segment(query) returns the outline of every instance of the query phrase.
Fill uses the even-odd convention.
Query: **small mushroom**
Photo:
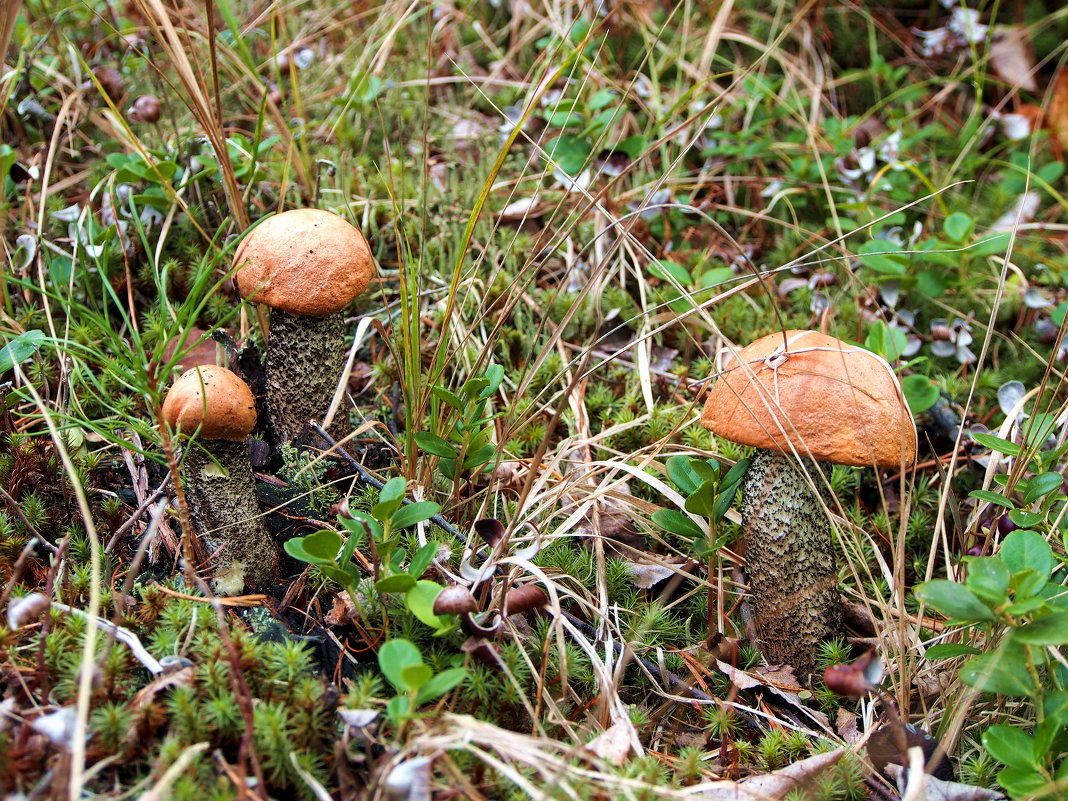
[[[216,567],[213,587],[221,595],[239,594],[243,588],[260,589],[272,580],[277,562],[277,552],[267,532],[256,498],[253,475],[245,440],[256,424],[255,402],[251,391],[237,375],[222,367],[207,365],[188,370],[174,382],[164,402],[163,417],[170,427],[187,436],[196,435],[196,440],[187,446],[183,462],[182,479],[193,525]]]
[[[814,673],[819,643],[839,633],[842,615],[831,526],[820,499],[813,491],[812,482],[820,480],[812,460],[858,466],[901,467],[916,461],[916,430],[898,380],[887,362],[873,353],[819,332],[791,330],[763,337],[739,351],[710,391],[702,416],[702,425],[724,438],[757,448],[742,486],[742,530],[746,540],[746,566],[760,646],[769,663],[792,663],[803,683]]]
[[[275,215],[254,228],[240,244],[234,258],[237,284],[243,298],[272,307],[266,368],[266,397],[274,438],[280,444],[300,438],[312,419],[321,420],[329,409],[345,362],[345,307],[366,289],[374,273],[374,263],[367,243],[360,231],[333,212],[315,209],[299,209]],[[345,433],[347,416],[341,415],[333,433]]]
[[[161,113],[161,105],[159,99],[152,95],[141,95],[135,99],[127,114],[128,119],[133,122],[155,123],[160,119]]]

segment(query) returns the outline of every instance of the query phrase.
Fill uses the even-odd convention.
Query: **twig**
[[[360,480],[381,490],[385,485],[373,476],[340,445],[317,423],[312,422],[311,427],[330,445],[330,450],[334,451],[344,459],[360,476]],[[431,516],[430,521],[450,534],[459,541],[465,542],[467,538],[440,515]],[[404,506],[414,502],[406,497],[403,501]]]
[[[142,503],[131,515],[112,535],[104,549],[105,554],[110,553],[120,537],[128,531],[134,524],[145,512],[163,493],[170,480],[169,474],[154,492],[145,499]]]

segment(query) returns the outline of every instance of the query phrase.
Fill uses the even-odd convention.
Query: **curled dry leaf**
[[[430,770],[432,759],[424,756],[409,759],[395,766],[386,777],[385,786],[389,798],[406,801],[430,801],[431,797],[430,788]]]
[[[674,559],[661,562],[635,561],[626,561],[628,571],[632,576],[634,585],[640,589],[648,589],[652,587],[678,572],[675,568],[668,565],[669,561],[678,564],[682,564],[684,560],[680,559]]]
[[[158,694],[167,689],[178,686],[189,685],[193,683],[195,676],[195,668],[192,664],[171,672],[160,675],[136,693],[129,705],[129,709],[134,710],[142,708],[153,701]]]
[[[804,796],[806,788],[816,789],[823,773],[841,759],[846,749],[838,748],[796,762],[780,770],[746,779],[739,782],[718,782],[696,785],[689,789],[688,796],[705,801],[767,801],[771,799],[783,799],[794,792]]]
[[[527,584],[508,591],[505,596],[504,603],[504,612],[505,616],[525,613],[544,606],[549,600],[544,590],[536,584]]]
[[[932,776],[927,776],[924,781],[923,796],[927,801],[999,801],[1005,798],[1004,794],[997,791],[956,782],[942,780]],[[903,794],[908,783],[908,772],[899,765],[892,764],[887,766],[887,771],[898,785],[899,791]]]

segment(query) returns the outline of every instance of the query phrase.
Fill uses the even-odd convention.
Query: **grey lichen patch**
[[[818,644],[840,633],[841,609],[831,526],[824,508],[795,459],[764,450],[756,450],[743,484],[742,514],[746,548],[747,572],[758,634],[762,650],[769,663],[787,663],[795,666],[797,678],[807,684],[816,668]],[[819,480],[813,465],[809,472],[815,480]]]
[[[211,569],[215,576],[217,593],[232,594],[241,591],[243,585],[250,589],[264,588],[272,581],[277,561],[277,551],[266,529],[256,498],[253,474],[245,443],[216,440],[189,444],[183,473],[192,521],[199,537],[203,551],[209,555]]]
[[[321,421],[329,408],[348,354],[345,345],[345,318],[343,312],[322,318],[292,315],[274,308],[271,313],[266,373],[266,397],[275,441],[280,444],[290,442],[309,432],[308,420]],[[343,402],[328,431],[337,439],[349,432],[347,407]]]

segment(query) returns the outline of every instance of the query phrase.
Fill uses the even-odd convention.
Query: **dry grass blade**
[[[181,97],[210,143],[221,170],[225,192],[231,213],[238,228],[242,230],[248,227],[249,221],[243,198],[230,159],[226,140],[213,103],[208,99],[207,90],[194,67],[189,55],[192,49],[187,35],[184,41],[171,19],[171,14],[161,0],[136,0],[137,5],[167,56],[183,90]]]

